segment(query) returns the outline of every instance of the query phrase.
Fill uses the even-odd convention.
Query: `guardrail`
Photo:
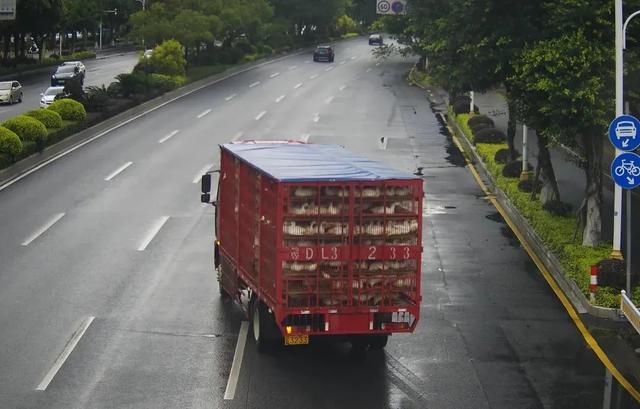
[[[623,314],[628,320],[635,329],[640,333],[640,310],[634,304],[628,296],[624,290],[621,293],[621,304],[620,309]]]

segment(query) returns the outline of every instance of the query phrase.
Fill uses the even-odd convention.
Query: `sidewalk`
[[[623,374],[636,390],[640,390],[640,335],[626,322],[616,322],[595,317],[588,314],[580,314],[582,321],[616,368]],[[584,196],[584,173],[572,159],[572,155],[561,147],[556,147],[551,150],[552,159],[558,182],[562,200],[571,203],[576,210],[579,206]],[[496,127],[506,133],[508,116],[507,106],[504,96],[498,91],[492,91],[482,94],[476,94],[475,103],[481,112],[494,120]],[[605,178],[604,182],[609,188],[605,187],[603,194],[603,228],[606,237],[612,237],[612,203],[613,199],[611,178]],[[445,91],[435,85],[426,89],[434,108],[446,114],[448,95]],[[528,143],[530,155],[529,162],[535,166],[537,162],[537,139],[534,131],[529,130]],[[517,130],[516,145],[518,150],[522,153],[522,126],[518,125]],[[633,203],[636,210],[640,201],[636,199]],[[640,241],[636,239],[634,244],[637,248]]]

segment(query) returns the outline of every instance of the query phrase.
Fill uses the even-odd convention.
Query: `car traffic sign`
[[[632,151],[636,149],[640,146],[640,121],[635,117],[628,115],[622,115],[612,121],[609,127],[609,138],[611,142],[617,149],[625,151]]]
[[[631,152],[626,152],[617,156],[613,161],[611,165],[611,175],[616,184],[625,189],[632,189],[640,185],[640,156]]]

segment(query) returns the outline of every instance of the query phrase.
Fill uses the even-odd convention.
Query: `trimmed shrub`
[[[470,109],[470,102],[457,102],[457,103],[453,105],[454,112],[456,115],[461,114],[469,114],[470,112],[469,107]],[[474,105],[474,112],[478,112],[479,111],[478,107]]]
[[[522,160],[512,161],[507,163],[504,167],[502,171],[502,176],[509,178],[519,178],[521,174],[522,170]],[[529,163],[528,168],[530,170],[534,169]]]
[[[490,126],[495,127],[494,121],[490,118],[485,115],[475,115],[471,117],[470,117],[468,121],[468,125],[471,127],[482,123],[492,125]]]
[[[36,119],[44,124],[47,129],[58,129],[63,126],[63,122],[61,116],[56,112],[51,110],[43,109],[39,109],[26,112],[25,115],[29,116]]]
[[[106,110],[110,99],[110,95],[106,87],[104,85],[100,86],[93,86],[87,87],[84,99],[84,103],[85,109],[89,112],[100,112]]]
[[[494,126],[490,124],[486,123],[476,123],[472,125],[469,125],[469,127],[474,135],[478,132],[483,129],[494,128]]]
[[[2,126],[12,131],[24,142],[30,141],[36,143],[36,149],[40,151],[44,148],[48,133],[44,124],[36,119],[25,115],[20,115],[4,122]]]
[[[534,181],[528,180],[523,180],[518,183],[518,188],[520,191],[529,193],[533,192],[535,185]]]
[[[22,148],[22,143],[19,137],[16,133],[9,129],[5,127],[0,127],[0,154],[4,154],[10,159],[12,159],[21,152]]]
[[[186,71],[186,62],[182,45],[177,40],[167,40],[154,48],[150,58],[144,59],[145,60],[138,65],[146,66],[144,71],[173,76],[175,75],[184,76]]]
[[[504,143],[506,139],[506,135],[501,131],[495,128],[487,128],[481,130],[474,134],[474,143],[480,143],[499,144]]]
[[[58,113],[61,116],[63,120],[81,121],[86,118],[86,110],[82,104],[72,99],[65,98],[55,101],[48,108],[46,108]]]
[[[450,102],[451,106],[455,106],[457,104],[465,103],[468,105],[470,105],[471,99],[469,96],[464,95],[460,95],[453,98],[452,98]]]
[[[267,45],[260,45],[257,47],[257,51],[259,54],[266,55],[272,55],[273,53],[273,49],[271,46]]]
[[[220,63],[228,65],[232,65],[238,63],[242,58],[244,54],[242,50],[236,47],[230,47],[221,51],[219,59]]]
[[[598,282],[600,286],[613,287],[619,289],[624,289],[626,286],[626,265],[624,260],[608,259],[600,261],[597,265],[599,270],[598,277]]]
[[[118,86],[122,96],[127,97],[138,94],[142,94],[146,93],[149,89],[149,77],[144,72],[138,71],[132,71],[134,72],[120,74],[116,76],[119,86]]]
[[[250,43],[249,41],[245,39],[240,39],[242,40],[237,41],[235,45],[235,46],[243,52],[243,54],[254,54],[257,52],[257,48],[251,44]]]
[[[553,215],[560,216],[568,216],[572,209],[572,205],[558,200],[554,200],[546,203],[541,207],[545,210]]]
[[[157,74],[153,73],[155,74],[150,74],[149,82],[149,86],[160,90],[164,92],[172,90],[184,84],[186,81],[185,77],[179,76],[170,76],[161,74]]]
[[[509,160],[509,149],[507,148],[505,149],[501,149],[497,151],[494,157],[495,162],[499,163],[500,164],[506,164]]]

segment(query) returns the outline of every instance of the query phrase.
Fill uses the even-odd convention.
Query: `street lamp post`
[[[616,48],[616,64],[615,68],[616,84],[616,117],[624,115],[624,94],[623,96],[624,64],[623,53],[626,48],[626,30],[631,20],[638,15],[640,15],[640,11],[633,12],[625,21],[623,15],[623,4],[622,0],[615,0],[615,30],[616,38],[615,42]],[[621,247],[622,213],[622,188],[617,184],[615,184],[614,197],[614,230],[612,258],[622,259]],[[627,234],[627,292],[630,293],[630,233],[628,229]],[[631,197],[629,189],[627,197],[627,218],[630,218],[630,204]],[[615,153],[617,157],[623,152],[617,149]]]
[[[102,50],[102,42],[103,30],[102,15],[101,13],[99,24],[99,50]],[[117,15],[117,8],[113,9],[115,10],[103,10],[103,13],[112,13],[115,15]]]

